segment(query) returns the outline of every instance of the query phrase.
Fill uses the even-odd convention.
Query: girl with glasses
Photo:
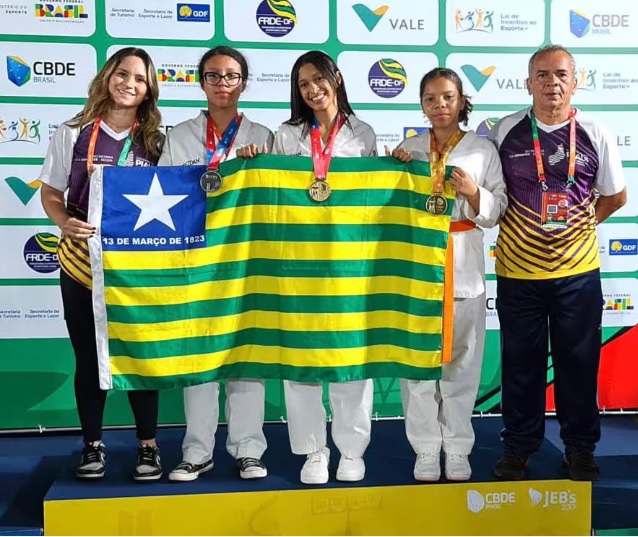
[[[218,46],[206,52],[200,60],[198,68],[200,84],[209,105],[197,117],[176,125],[169,133],[159,162],[159,166],[206,165],[209,169],[202,177],[202,188],[208,189],[204,178],[209,175],[214,178],[220,163],[235,156],[238,148],[252,146],[255,152],[271,149],[274,137],[269,129],[251,121],[243,114],[238,113],[238,101],[246,86],[248,67],[245,57],[238,51],[230,47]],[[263,478],[268,474],[261,458],[267,446],[263,430],[265,395],[264,381],[260,379],[228,379],[226,383],[226,416],[228,423],[227,450],[237,460],[240,476],[245,479]],[[186,419],[186,432],[182,447],[182,462],[168,475],[171,481],[192,481],[213,467],[213,451],[219,413],[219,381],[184,388],[184,407]]]

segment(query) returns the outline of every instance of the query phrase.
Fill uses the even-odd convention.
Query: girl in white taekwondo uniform
[[[229,47],[218,46],[204,53],[198,67],[201,86],[207,97],[208,109],[195,118],[176,125],[169,133],[159,162],[159,166],[208,164],[208,170],[202,177],[202,188],[209,191],[214,181],[220,161],[235,157],[237,148],[254,143],[258,148],[270,150],[274,137],[270,130],[237,113],[239,97],[246,87],[248,68],[246,60],[240,52]],[[228,422],[227,450],[237,461],[241,478],[248,479],[266,477],[267,470],[261,459],[267,445],[263,430],[265,395],[264,381],[259,379],[228,379],[226,383],[226,415]],[[191,481],[213,467],[213,449],[219,414],[219,382],[212,382],[184,388],[184,404],[187,428],[182,447],[184,460],[169,474],[169,479],[175,481]]]
[[[367,157],[376,155],[376,136],[372,128],[355,116],[348,100],[342,76],[333,60],[321,51],[310,51],[297,58],[291,73],[291,119],[280,126],[275,138],[273,153],[285,155],[320,156],[314,160],[316,176],[319,168],[326,170],[321,174],[325,178],[331,156],[342,157]],[[367,380],[329,384],[329,397],[333,414],[332,435],[341,457],[336,476],[340,481],[360,481],[365,473],[363,455],[369,443],[373,397],[373,381]],[[301,471],[301,482],[308,484],[325,484],[328,480],[329,451],[326,445],[326,414],[322,401],[324,384],[284,381],[289,433],[293,453],[307,455],[307,459]],[[249,158],[253,156],[254,148],[246,147],[237,155]]]
[[[455,71],[437,67],[426,74],[420,82],[421,106],[432,126],[427,133],[404,140],[391,154],[403,162],[415,159],[440,163],[441,168],[433,166],[432,176],[436,183],[438,169],[442,180],[446,163],[454,167],[449,182],[458,195],[452,213],[451,235],[454,249],[454,313],[452,362],[443,365],[441,381],[400,381],[407,436],[417,456],[413,476],[420,481],[437,481],[440,477],[440,449],[445,450],[445,475],[448,480],[461,481],[470,479],[471,469],[468,458],[475,442],[471,418],[479,386],[485,339],[485,291],[483,233],[477,226],[494,227],[505,212],[507,204],[505,184],[499,157],[492,143],[471,131],[463,132],[458,123],[466,125],[472,106],[463,91],[462,83]],[[429,205],[427,211],[436,212],[436,207]]]

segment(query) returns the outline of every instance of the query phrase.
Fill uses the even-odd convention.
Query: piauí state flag
[[[99,228],[95,238],[89,239],[94,281],[94,300],[101,387],[105,389],[161,389],[192,385],[228,378],[269,378],[309,382],[337,382],[386,377],[427,380],[440,378],[444,349],[444,281],[449,230],[454,194],[446,180],[447,213],[432,216],[424,208],[433,188],[429,164],[422,162],[401,163],[392,158],[332,158],[328,180],[333,193],[324,203],[311,200],[308,190],[313,181],[312,162],[308,157],[261,155],[251,160],[235,159],[221,165],[223,184],[217,192],[206,194],[199,186],[204,167],[98,167],[92,178],[89,220]]]

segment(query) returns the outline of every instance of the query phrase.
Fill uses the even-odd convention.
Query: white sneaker
[[[472,471],[467,455],[455,454],[450,454],[446,453],[445,458],[445,474],[447,479],[451,481],[466,481],[470,479]]]
[[[365,475],[365,464],[363,458],[350,458],[342,456],[340,460],[336,475],[336,479],[339,481],[352,482],[361,481]]]
[[[312,453],[307,456],[307,459],[301,471],[300,478],[302,483],[307,484],[324,484],[328,482],[329,476],[328,467],[330,450],[325,446],[323,450]]]
[[[418,481],[434,482],[439,480],[441,475],[440,458],[440,452],[430,452],[428,453],[424,453],[418,454],[416,460],[414,468],[414,478]]]

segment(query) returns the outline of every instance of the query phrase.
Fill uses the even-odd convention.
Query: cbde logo
[[[52,61],[38,61],[34,62],[32,67],[22,58],[18,56],[6,56],[7,76],[10,81],[20,88],[30,81],[37,84],[53,84],[57,83],[57,77],[63,76],[68,77],[76,77],[76,65],[74,62]]]
[[[42,182],[38,180],[34,180],[26,184],[22,179],[13,176],[5,178],[5,182],[22,203],[25,207],[29,203],[41,187]]]
[[[638,239],[611,239],[609,242],[609,256],[615,256],[638,255]]]
[[[467,506],[470,511],[477,514],[485,509],[501,509],[505,505],[509,504],[511,505],[516,503],[516,492],[501,492],[487,493],[484,495],[475,490],[467,490]]]
[[[359,18],[369,31],[372,32],[377,25],[388,10],[390,6],[383,5],[373,10],[362,4],[356,4],[351,6]]]
[[[177,18],[178,22],[210,22],[210,6],[201,4],[189,4],[177,3]]]
[[[49,233],[38,233],[29,239],[25,244],[23,252],[25,261],[30,268],[39,273],[50,273],[58,270],[59,266],[57,253],[58,237]]]
[[[393,98],[400,94],[405,88],[408,82],[405,70],[399,62],[393,59],[386,58],[374,63],[369,71],[368,78],[368,82],[369,86],[376,95],[382,98]]]
[[[480,91],[485,84],[497,68],[494,66],[489,66],[479,71],[474,65],[467,64],[462,66],[461,65],[461,70],[465,75],[475,89],[476,91]]]
[[[591,30],[591,34],[611,34],[613,29],[620,28],[629,28],[629,14],[595,14],[590,18],[587,14],[580,10],[570,9],[569,16],[570,32],[578,38],[582,38],[588,34]]]
[[[20,87],[27,83],[31,78],[31,69],[24,59],[17,56],[7,56],[6,60],[7,74],[9,81],[10,81],[17,86]]]
[[[277,38],[282,37],[288,34],[293,30],[297,23],[296,12],[291,2],[287,0],[263,0],[257,8],[256,17],[257,24],[261,30],[269,36]]]

